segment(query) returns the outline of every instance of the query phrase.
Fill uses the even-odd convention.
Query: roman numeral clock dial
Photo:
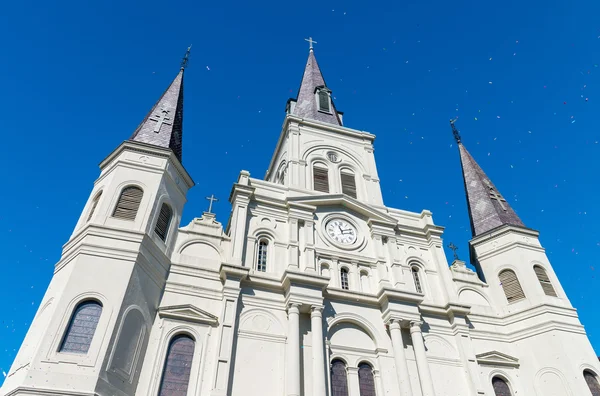
[[[342,219],[331,219],[327,224],[325,228],[327,235],[334,241],[341,244],[346,245],[351,245],[355,243],[357,239],[357,232],[354,226],[348,222]]]

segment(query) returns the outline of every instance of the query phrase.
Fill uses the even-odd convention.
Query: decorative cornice
[[[158,313],[161,318],[165,318],[187,322],[191,322],[216,326],[218,325],[218,317],[209,313],[190,304],[185,304],[183,305],[160,307]]]
[[[517,358],[511,356],[494,350],[489,352],[478,354],[476,356],[477,363],[481,365],[485,365],[499,367],[508,367],[517,368],[520,366],[519,361]]]

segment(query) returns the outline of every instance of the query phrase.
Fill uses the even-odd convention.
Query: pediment
[[[501,366],[518,368],[520,364],[518,358],[513,357],[509,355],[496,351],[488,352],[476,355],[477,362],[482,365],[495,366]]]
[[[367,217],[369,221],[381,223],[392,226],[396,226],[398,222],[395,218],[383,212],[346,195],[342,194],[326,194],[326,195],[295,197],[289,197],[288,202],[291,202],[317,206],[332,205],[339,205],[361,214]]]
[[[159,308],[158,313],[161,318],[166,318],[188,322],[207,324],[215,326],[218,324],[218,317],[211,314],[190,304],[186,304],[184,305],[168,306]]]

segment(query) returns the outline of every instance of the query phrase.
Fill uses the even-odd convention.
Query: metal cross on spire
[[[307,38],[309,39],[305,39],[305,41],[309,42],[310,48],[309,46],[310,51],[313,51],[313,44],[317,44],[317,42],[312,39],[312,37]]]
[[[453,252],[455,261],[456,260],[459,260],[459,258],[456,252],[457,249],[458,251],[458,247],[451,242],[448,246]]]
[[[187,50],[181,62],[181,69],[183,70],[187,67],[189,60],[189,56],[191,51],[192,45],[190,45]]]
[[[458,145],[459,144],[461,143],[461,138],[460,134],[455,125],[455,123],[457,120],[458,119],[454,119],[450,120],[450,123],[454,137]]]
[[[218,201],[218,200],[214,195],[212,193],[210,197],[206,197],[206,199],[210,201],[209,207],[207,213],[212,213],[212,207],[214,202]]]

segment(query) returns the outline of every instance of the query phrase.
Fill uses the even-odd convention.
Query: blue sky
[[[100,161],[131,133],[178,71],[179,62],[188,44],[194,44],[185,84],[184,165],[198,184],[189,192],[183,226],[208,207],[204,197],[213,193],[222,199],[215,206],[219,221],[226,223],[230,207],[226,199],[240,170],[246,169],[255,177],[263,177],[280,132],[286,100],[296,95],[309,49],[304,37],[314,36],[316,56],[347,127],[374,132],[377,164],[387,206],[415,211],[432,210],[436,223],[445,227],[444,243],[455,242],[463,259],[468,256],[469,225],[458,154],[447,121],[457,116],[465,145],[527,225],[541,231],[541,241],[573,305],[577,308],[596,351],[600,351],[600,319],[597,306],[600,246],[598,188],[600,165],[600,21],[599,1],[457,2],[411,0],[378,2],[332,1],[312,2],[140,2],[25,1],[4,3],[0,19],[2,42],[0,117],[0,178],[3,182],[0,217],[2,245],[0,288],[0,384],[8,370],[40,302],[64,243],[69,237],[94,183]]]

